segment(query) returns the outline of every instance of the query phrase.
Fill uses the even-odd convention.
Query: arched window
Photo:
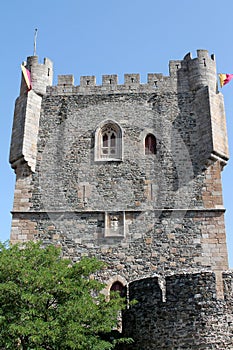
[[[113,283],[110,289],[110,293],[111,291],[118,292],[119,292],[120,296],[122,297],[126,297],[126,288],[121,282],[117,281]]]
[[[155,136],[152,134],[148,134],[145,139],[145,154],[148,155],[152,154],[156,154],[157,149],[156,151],[157,144]]]
[[[95,160],[99,160],[108,161],[114,160],[119,161],[117,160],[122,160],[122,131],[118,124],[113,122],[114,121],[107,121],[97,128],[95,136]]]
[[[117,154],[117,133],[114,129],[113,127],[109,126],[103,130],[102,131],[102,138],[101,153],[101,157],[103,158],[107,157],[108,158],[115,157]]]
[[[124,302],[127,303],[127,298],[126,300],[127,294],[127,289],[126,285],[124,285],[119,281],[115,281],[112,285],[110,289],[110,293],[112,292],[119,293],[120,297],[124,298]],[[120,333],[122,330],[122,313],[120,310],[118,313],[118,320],[117,329]],[[109,296],[115,298],[114,297],[113,295],[111,296],[111,295]]]

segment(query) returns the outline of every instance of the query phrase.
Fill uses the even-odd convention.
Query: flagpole
[[[37,28],[35,29],[34,38],[34,47],[33,56],[36,56],[36,46],[37,32]]]

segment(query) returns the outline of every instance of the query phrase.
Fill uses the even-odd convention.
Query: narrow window
[[[156,154],[156,139],[154,135],[152,134],[148,134],[145,139],[145,154],[148,155],[152,154]]]
[[[124,286],[121,282],[117,281],[113,283],[110,289],[110,298],[114,298],[114,295],[111,295],[111,292],[119,293],[120,297],[125,299],[125,302],[127,302],[127,298],[126,300],[127,295],[127,291],[126,286]],[[118,321],[117,328],[118,332],[122,332],[122,313],[120,310],[118,313],[118,318],[117,316]]]
[[[110,138],[110,151],[111,155],[115,155],[116,151],[116,137],[115,133],[112,133],[111,137]]]
[[[126,289],[125,287],[121,282],[117,281],[113,283],[110,289],[110,292],[117,292],[119,293],[121,297],[125,297],[126,295]]]
[[[108,153],[108,137],[107,133],[104,133],[102,137],[102,146],[103,144],[102,149],[102,151],[103,155],[107,155]]]

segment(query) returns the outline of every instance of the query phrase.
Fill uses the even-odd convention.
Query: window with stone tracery
[[[112,161],[117,161],[122,160],[122,131],[118,124],[115,123],[111,121],[107,121],[101,126],[97,129],[95,136],[95,160]]]
[[[101,153],[101,157],[103,158],[108,157],[106,158],[116,157],[117,155],[117,134],[113,127],[109,126],[102,131],[102,136]]]

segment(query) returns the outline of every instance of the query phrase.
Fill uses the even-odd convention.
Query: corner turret
[[[189,85],[191,90],[196,90],[200,88],[208,85],[211,91],[216,91],[217,81],[216,67],[215,56],[213,55],[209,56],[208,51],[206,50],[197,50],[197,58],[192,59],[190,54],[186,55],[184,59],[187,65],[188,72],[189,78]]]
[[[26,164],[28,166],[28,170],[33,172],[35,171],[37,150],[37,140],[42,98],[46,93],[47,86],[52,85],[53,75],[53,64],[51,60],[45,57],[43,64],[38,64],[38,56],[32,56],[27,58],[27,62],[23,65],[29,70],[30,74],[32,88],[29,92],[23,76],[22,74],[21,82],[20,95],[16,100],[12,133],[10,155],[10,163],[17,173],[22,164]]]
[[[44,63],[42,64],[38,63],[38,56],[29,56],[31,57],[27,57],[27,62],[24,64],[26,67],[30,72],[31,78],[31,82],[33,91],[39,95],[45,95],[47,86],[51,86],[53,81],[53,64],[51,60],[47,58],[44,58]],[[20,95],[25,92],[25,83],[23,78],[22,77]]]
[[[186,54],[183,60],[177,61],[169,61],[170,76],[177,82],[177,93],[193,93],[194,98],[192,104],[192,113],[197,116],[197,127],[200,131],[197,141],[197,147],[199,148],[198,157],[204,167],[213,162],[220,161],[222,167],[226,164],[229,158],[228,142],[227,137],[226,120],[225,116],[223,96],[218,90],[217,85],[217,77],[215,55],[209,55],[207,50],[197,50],[197,58],[192,58],[190,53]]]
[[[183,60],[178,61],[174,60],[170,61],[169,64],[170,76],[177,78],[177,87],[179,92],[194,91],[204,87],[208,86],[211,91],[216,92],[217,88],[217,81],[216,66],[215,57],[213,54],[209,56],[208,51],[206,50],[197,50],[197,57],[193,59],[191,53],[186,54]]]

